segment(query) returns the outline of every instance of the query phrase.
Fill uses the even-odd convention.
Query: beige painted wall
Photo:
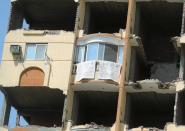
[[[0,131],[8,131],[8,129],[1,127],[0,126]]]
[[[68,86],[69,82],[70,72],[72,61],[72,57],[74,42],[74,37],[75,37],[73,32],[69,32],[59,31],[59,34],[47,34],[43,32],[45,31],[30,31],[20,30],[16,30],[14,31],[10,31],[7,35],[5,39],[5,41],[2,60],[0,67],[0,85],[7,86],[18,86],[19,82],[19,78],[22,71],[29,67],[35,66],[40,68],[44,71],[45,75],[44,85],[47,86],[50,69],[51,69],[51,73],[49,83],[49,87],[54,88],[59,88],[65,91],[67,91]],[[24,57],[25,53],[25,49],[26,43],[48,43],[47,53],[48,57],[49,55],[50,61],[35,61],[27,60],[19,62],[14,60],[13,57],[12,53],[10,51],[10,45],[14,44],[19,45],[21,45],[23,54]]]
[[[185,131],[185,126],[184,125],[180,126],[178,126],[172,123],[168,123],[165,128],[165,131]]]

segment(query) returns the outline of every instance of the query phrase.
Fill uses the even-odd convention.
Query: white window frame
[[[75,55],[76,53],[76,58],[75,59],[77,60],[74,60],[78,63],[84,62],[85,60],[86,49],[86,45],[84,46],[80,46],[82,45],[78,46],[77,46],[76,51]],[[80,55],[81,59],[81,61],[78,61],[78,59],[79,55],[78,57],[80,48],[84,48],[84,52],[83,50],[81,57]]]
[[[45,60],[46,59],[46,55],[47,51],[48,43],[28,43],[26,44],[25,53],[25,57],[24,55],[25,60]],[[40,45],[45,45],[46,46],[44,54],[44,58],[38,59],[40,58],[36,58],[37,50],[37,46],[39,46]],[[35,45],[35,47],[34,58],[29,59],[28,57],[27,59],[28,45]]]
[[[77,45],[76,58],[75,57],[77,63],[79,63],[87,61],[87,54],[89,50],[89,46],[88,45],[94,44],[98,44],[98,50],[97,48],[98,51],[96,55],[97,59],[95,60],[101,60],[105,61],[105,49],[106,45],[112,44],[110,43],[106,43],[92,42],[94,43],[89,43],[85,45]],[[119,55],[121,46],[123,49],[124,47],[124,45],[115,45],[113,46],[117,46],[117,54],[116,58],[117,56],[116,63],[118,63],[123,64],[119,62]],[[81,57],[81,61],[77,61],[78,60],[79,48],[80,48],[83,47],[85,48],[83,52],[83,55],[79,56]],[[103,51],[102,49],[103,55],[101,59],[100,59],[99,55],[100,51],[100,46],[103,46]]]

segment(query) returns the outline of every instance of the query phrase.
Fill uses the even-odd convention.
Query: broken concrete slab
[[[134,83],[135,82],[131,82],[127,83],[125,87],[127,92],[130,93],[135,92],[133,93],[142,92],[149,92],[164,93],[172,93],[172,94],[176,92],[176,89],[175,82],[167,83],[163,83],[160,81],[156,79],[148,79],[144,80],[138,81]]]
[[[155,63],[151,68],[151,77],[149,78],[154,79],[158,79],[163,82],[169,82],[174,80],[177,79],[179,70],[176,63]]]
[[[105,127],[101,125],[98,125],[94,123],[90,123],[92,124],[87,124],[83,125],[73,126],[71,129],[71,131],[111,131],[109,127]]]

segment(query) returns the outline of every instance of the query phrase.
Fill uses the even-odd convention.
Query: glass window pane
[[[95,43],[87,45],[87,50],[86,59],[87,61],[92,60],[97,60],[98,58],[98,43]]]
[[[117,60],[117,54],[118,46],[113,45],[109,44],[106,44],[105,47],[104,60],[109,61],[116,62]]]
[[[30,60],[34,60],[35,58],[36,49],[36,45],[34,44],[27,44],[26,57],[26,59]]]
[[[84,60],[85,50],[85,46],[81,46],[77,48],[77,60],[76,58],[77,62],[77,63],[85,61]]]
[[[104,52],[105,46],[104,44],[99,44],[99,49],[98,56],[98,60],[103,60],[104,56]]]
[[[41,60],[45,59],[45,57],[46,49],[47,45],[37,45],[36,54],[36,59],[43,59]]]
[[[121,65],[123,62],[123,46],[119,46],[119,52],[118,57],[118,61]]]

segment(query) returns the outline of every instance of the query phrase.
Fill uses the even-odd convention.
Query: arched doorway
[[[33,67],[29,68],[23,71],[20,77],[20,86],[43,86],[44,82],[44,72],[40,69],[36,67]]]

